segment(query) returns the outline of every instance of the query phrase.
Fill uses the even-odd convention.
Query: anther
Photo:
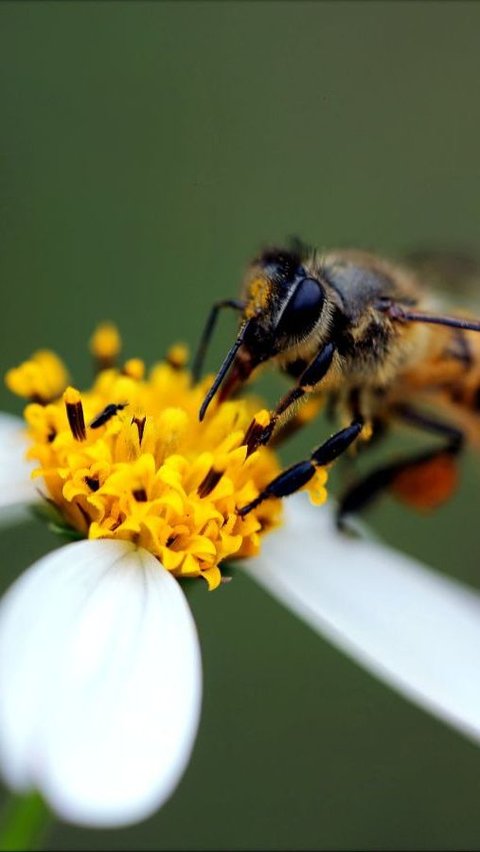
[[[138,417],[134,416],[131,421],[131,424],[135,424],[137,428],[139,437],[139,444],[141,445],[143,437],[146,421],[146,416],[142,417]]]
[[[223,471],[216,470],[214,467],[211,467],[198,487],[197,491],[199,498],[205,498],[210,494],[218,483],[223,475]]]
[[[87,475],[87,476],[84,477],[85,484],[89,487],[92,492],[96,492],[99,488],[100,486],[99,479],[95,477],[91,477]]]
[[[83,408],[79,391],[72,387],[68,387],[65,391],[63,397],[70,429],[74,438],[78,441],[82,441],[86,439],[86,431]]]

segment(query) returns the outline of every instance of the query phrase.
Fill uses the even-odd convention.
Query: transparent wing
[[[444,298],[447,303],[453,306],[463,307],[475,312],[480,312],[480,251],[446,249],[418,248],[406,254],[403,258],[406,264],[416,272],[420,280],[433,292]]]

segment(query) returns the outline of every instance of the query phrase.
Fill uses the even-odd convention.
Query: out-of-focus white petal
[[[3,525],[27,517],[26,505],[39,501],[39,495],[30,476],[33,465],[25,460],[26,443],[25,436],[25,424],[21,419],[5,413],[0,413],[0,521]]]
[[[331,508],[313,508],[302,494],[287,501],[285,527],[265,539],[262,554],[248,565],[249,574],[307,623],[375,674],[410,698],[472,738],[480,740],[480,595],[458,582],[443,576],[394,550],[375,542],[350,538],[336,531]]]
[[[201,702],[201,662],[196,630],[188,604],[177,581],[148,552],[124,541],[81,541],[64,547],[39,561],[17,580],[0,604],[0,764],[7,781],[16,789],[38,788],[53,808],[65,819],[87,825],[107,826],[120,825],[146,818],[169,797],[187,765],[197,729]]]

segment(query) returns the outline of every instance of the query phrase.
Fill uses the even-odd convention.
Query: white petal
[[[20,790],[36,786],[62,818],[83,824],[102,826],[122,825],[147,817],[167,799],[179,781],[189,759],[198,725],[201,701],[201,664],[197,634],[190,610],[178,582],[147,552],[129,543],[102,540],[73,543],[43,558],[19,578],[0,603],[0,765],[9,784]]]
[[[4,523],[19,519],[26,514],[24,506],[38,501],[39,497],[30,475],[33,465],[25,460],[25,453],[27,446],[25,436],[25,424],[21,419],[4,413],[0,413],[0,520]]]
[[[348,538],[335,530],[332,509],[311,507],[304,494],[288,500],[286,509],[287,519],[285,527],[267,538],[260,556],[248,568],[250,575],[316,630],[379,677],[419,704],[474,739],[480,740],[480,595],[471,589],[428,568],[394,550],[375,542]]]

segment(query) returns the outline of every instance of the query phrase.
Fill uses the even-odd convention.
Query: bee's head
[[[248,323],[243,342],[243,346],[250,354],[256,365],[288,350],[307,338],[315,327],[321,315],[325,300],[325,292],[321,283],[306,272],[300,252],[274,249],[265,251],[253,264],[246,283],[246,300],[245,317]]]
[[[217,392],[228,371],[231,371],[221,391],[222,398],[226,397],[231,390],[246,379],[258,365],[298,345],[312,333],[320,319],[325,302],[325,292],[321,282],[306,273],[300,252],[277,249],[270,249],[263,252],[250,267],[245,284],[245,307],[239,333],[236,340],[228,353],[202,406],[200,416],[202,420],[211,400]]]

